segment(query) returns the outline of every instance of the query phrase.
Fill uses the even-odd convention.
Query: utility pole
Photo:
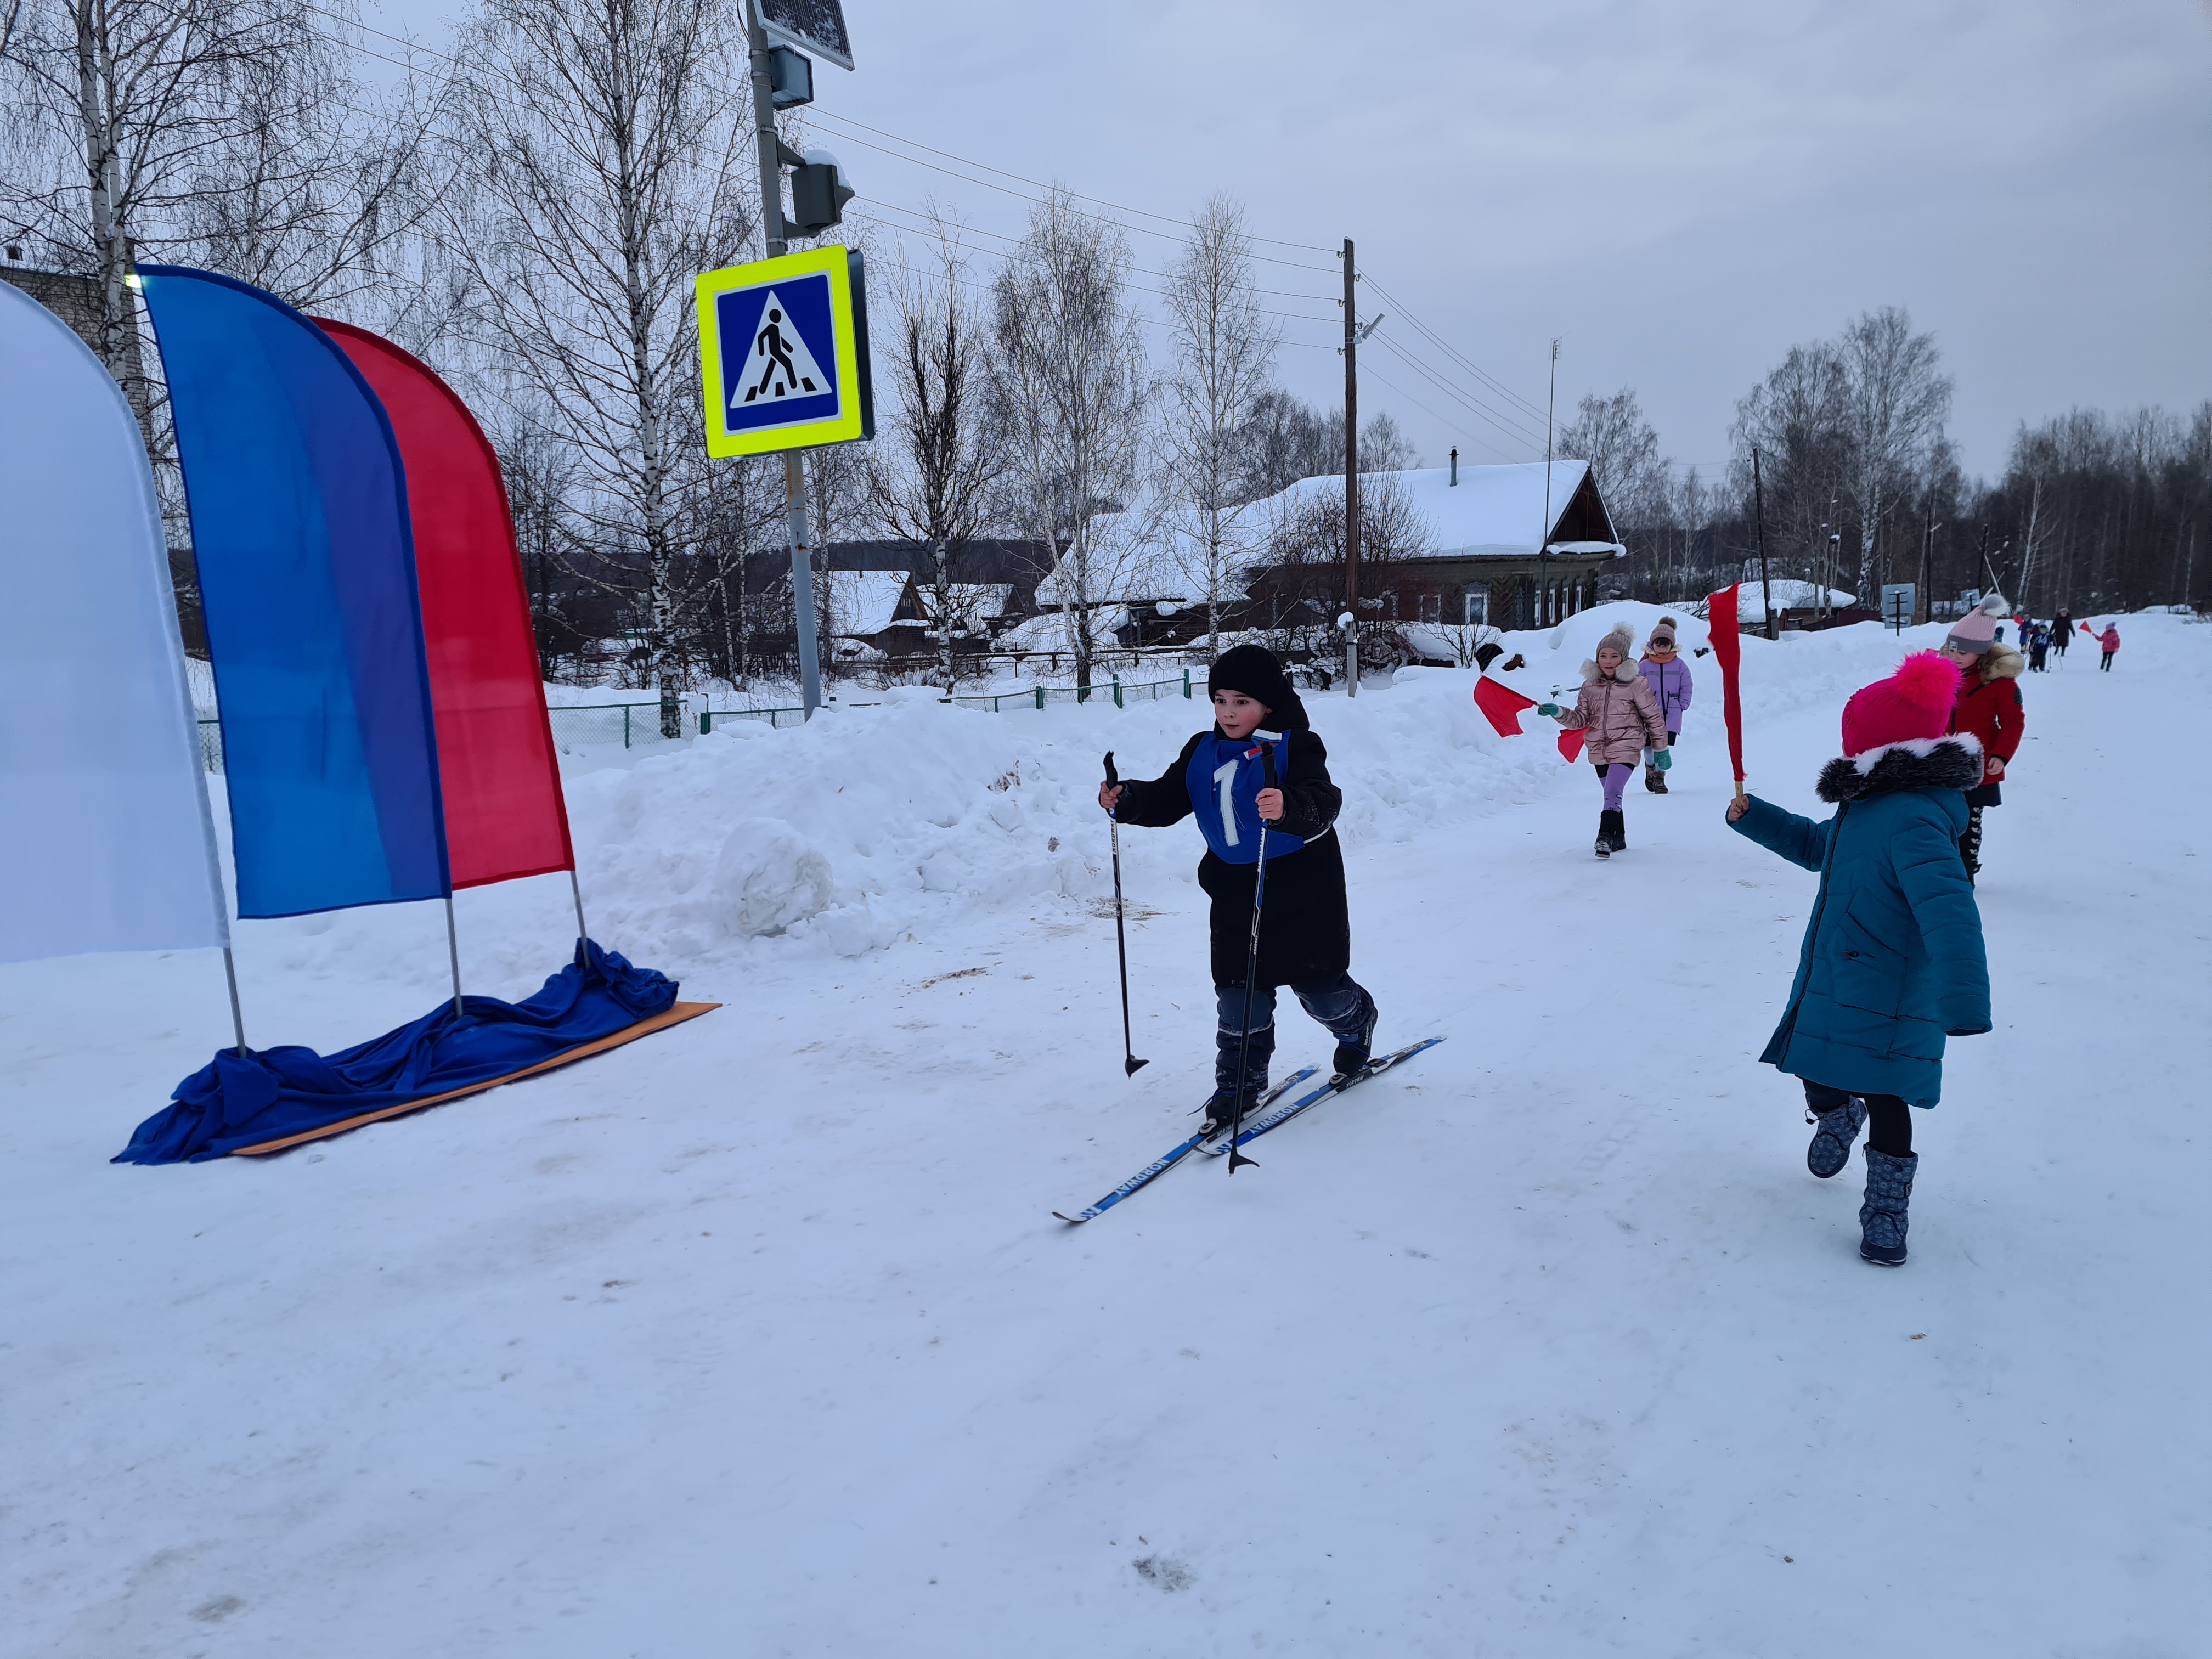
[[[1556,389],[1556,366],[1559,356],[1561,340],[1556,337],[1551,341],[1550,364],[1550,390],[1547,398],[1547,446],[1545,461],[1545,502],[1543,520],[1539,531],[1540,570],[1538,601],[1538,626],[1547,623],[1549,538],[1552,526],[1551,490]]]
[[[1345,512],[1346,615],[1348,620],[1344,625],[1347,696],[1356,697],[1358,686],[1358,623],[1359,588],[1359,521],[1356,350],[1358,341],[1355,287],[1357,282],[1353,240],[1346,237],[1342,248],[1345,379]]]
[[[1766,636],[1771,641],[1778,638],[1778,622],[1773,607],[1764,526],[1763,501],[1763,485],[1760,471],[1760,452],[1754,445],[1752,451],[1753,463],[1755,514],[1762,592],[1766,623]]]
[[[822,701],[803,454],[795,449],[785,452],[786,520],[791,550],[793,611],[805,717],[810,720]],[[769,43],[760,19],[758,0],[747,0],[746,15],[757,156],[761,178],[765,258],[778,258],[788,252],[783,210],[780,149],[775,123]]]

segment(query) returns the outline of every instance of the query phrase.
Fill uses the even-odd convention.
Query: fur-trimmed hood
[[[1624,660],[1613,672],[1612,678],[1620,683],[1626,684],[1639,678],[1639,665],[1635,660]],[[1594,659],[1585,660],[1581,668],[1581,675],[1584,684],[1602,683],[1605,678]]]
[[[1977,665],[1978,678],[1984,684],[1997,678],[2018,678],[2025,670],[2026,661],[2020,652],[2008,645],[1999,642],[1993,644],[1980,658]]]
[[[1610,647],[1620,653],[1622,662],[1611,677],[1624,684],[1638,678],[1639,674],[1632,631],[1625,623],[1617,626],[1599,641],[1592,657],[1582,665],[1581,674],[1584,684],[1602,683],[1605,678],[1595,662],[1596,652]]]
[[[1981,741],[1970,732],[1882,744],[1854,757],[1838,757],[1827,763],[1820,774],[1815,791],[1822,800],[1837,805],[1908,790],[1942,788],[1967,791],[1983,781],[1984,763]]]

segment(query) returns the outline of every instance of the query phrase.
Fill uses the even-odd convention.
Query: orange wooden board
[[[715,1003],[678,1001],[667,1010],[606,1036],[580,1045],[514,1072],[441,1094],[414,1100],[347,1118],[314,1129],[258,1145],[234,1149],[231,1156],[254,1156],[275,1153],[301,1144],[336,1135],[378,1121],[418,1111],[573,1063],[696,1018],[722,1006]]]

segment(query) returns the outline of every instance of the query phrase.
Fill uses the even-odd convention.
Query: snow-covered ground
[[[1357,973],[1382,1000],[1384,1042],[1448,1033],[1420,1061],[1261,1143],[1259,1170],[1182,1169],[1086,1228],[1054,1223],[1182,1137],[1206,1083],[1211,1021],[1193,831],[1125,834],[1139,1074],[1123,1080],[1097,756],[1152,775],[1203,718],[1201,703],[974,714],[913,691],[793,731],[736,723],[675,753],[569,781],[592,932],[723,1011],[572,1069],[266,1161],[141,1170],[105,1161],[228,1032],[214,957],[85,957],[0,969],[9,1653],[82,1656],[1016,1656],[1061,1646],[1117,1655],[2200,1655],[2211,1544],[2203,1173],[2212,890],[2201,860],[2210,790],[2160,686],[2201,679],[2212,629],[2139,616],[2109,677],[2087,649],[2026,684],[2031,735],[1989,828],[1982,889],[1998,1029],[1954,1045],[1943,1106],[1921,1118],[1910,1266],[1889,1273],[1857,1261],[1855,1180],[1813,1181],[1794,1084],[1753,1062],[1784,994],[1814,879],[1729,832],[1717,678],[1707,657],[1671,796],[1630,795],[1628,854],[1593,860],[1595,785],[1558,760],[1547,721],[1498,740],[1452,670],[1311,702],[1346,795]],[[442,913],[427,904],[241,927],[238,955],[251,1038],[337,1047],[416,1016],[444,993]],[[1752,787],[1802,811],[1846,691],[1893,663],[1900,644],[1871,626],[1745,648]],[[567,953],[568,884],[553,878],[461,895],[462,963],[471,989],[520,996]],[[1561,683],[1624,604],[1509,641],[1524,690]],[[1320,1061],[1326,1040],[1286,1005],[1282,1062]]]

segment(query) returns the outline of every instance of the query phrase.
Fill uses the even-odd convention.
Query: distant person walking
[[[1981,781],[1966,791],[1968,823],[1959,840],[1960,854],[1970,882],[1979,873],[1984,810],[2001,804],[2001,782],[2024,736],[2024,709],[2016,682],[2026,664],[2019,652],[1992,637],[2003,609],[2002,598],[1996,597],[1953,626],[1942,650],[1962,671],[1949,726],[1951,733],[1971,733],[1979,739],[1984,763]]]
[[[2116,623],[2108,623],[2107,627],[2098,639],[2102,654],[2100,666],[2100,672],[2110,672],[2114,657],[2122,645]]]
[[[2046,656],[2051,640],[2051,629],[2038,623],[2031,629],[2028,637],[2030,670],[2039,673],[2046,672]]]
[[[2057,611],[2051,626],[2051,645],[2059,656],[2058,666],[2063,671],[2075,625],[2069,610],[2063,608]]]
[[[1666,750],[1679,745],[1682,720],[1692,699],[1694,687],[1689,663],[1679,658],[1674,618],[1664,616],[1652,630],[1638,666],[1639,676],[1650,685],[1660,705],[1666,727]],[[1645,787],[1650,793],[1668,793],[1665,771],[1657,764],[1657,749],[1648,749],[1644,752]]]

